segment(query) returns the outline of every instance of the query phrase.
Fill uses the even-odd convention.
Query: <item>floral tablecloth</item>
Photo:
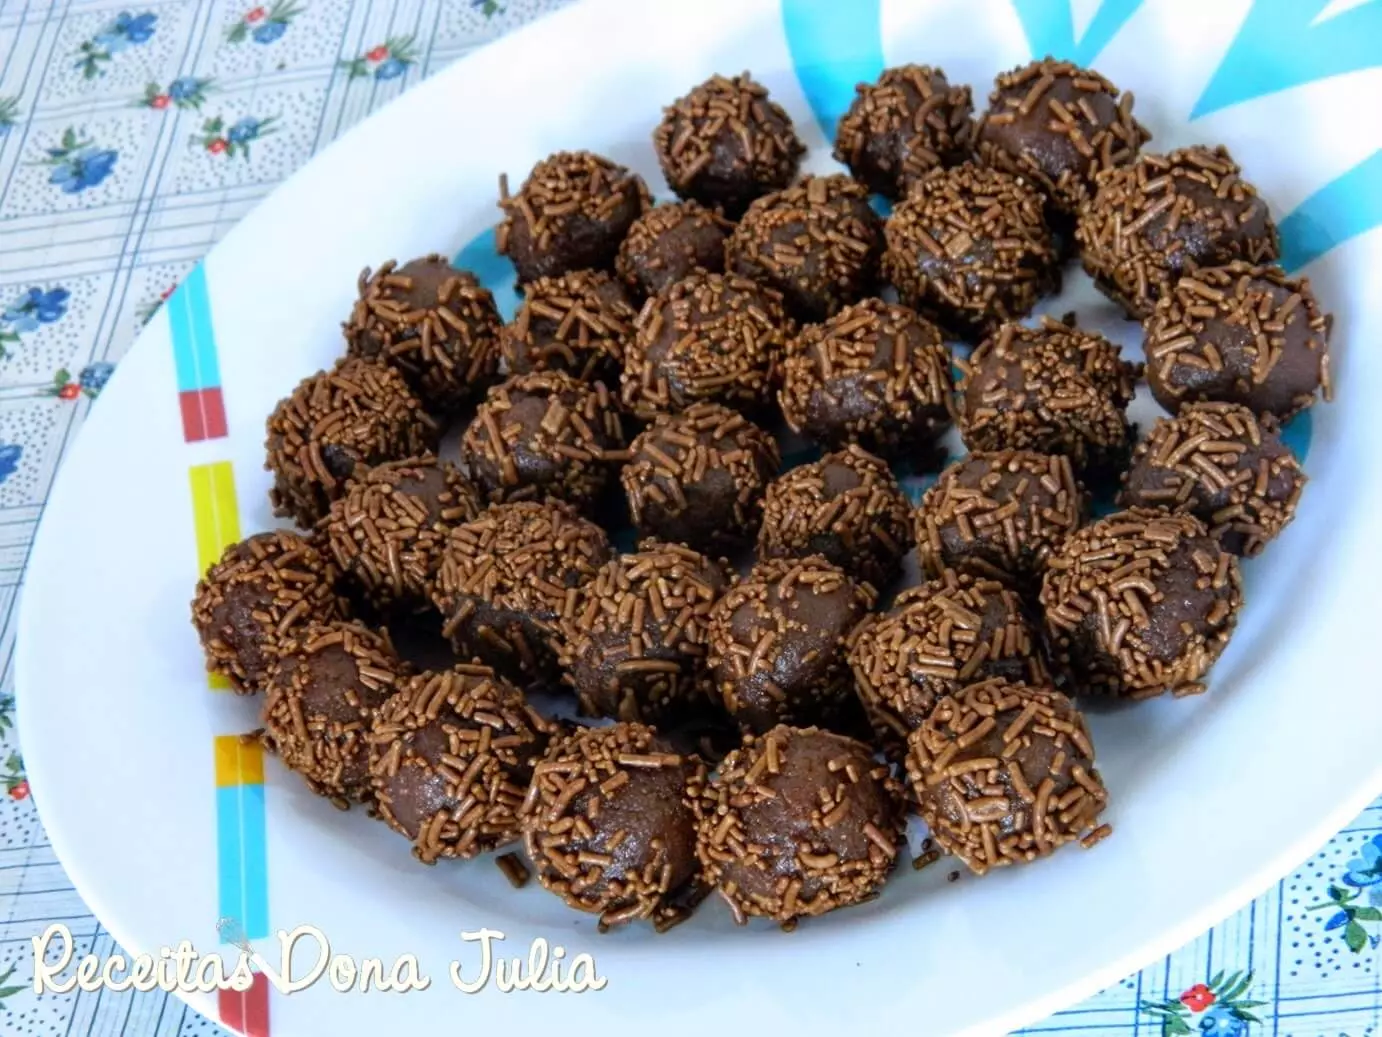
[[[154,0],[0,0],[0,619],[0,783],[0,1032],[13,1037],[104,1034],[166,1037],[222,1032],[168,995],[128,993],[32,994],[31,938],[55,920],[70,926],[82,952],[111,953],[115,943],[77,895],[53,854],[31,800],[13,724],[15,607],[33,534],[62,455],[124,352],[179,278],[276,183],[358,119],[455,57],[560,3],[554,0]],[[1028,1033],[1272,1035],[1365,1037],[1375,1032],[1382,1009],[1382,806],[1380,801],[1261,899],[1174,954]],[[1190,855],[1203,841],[1233,839],[1233,814],[1208,803],[1189,805],[1179,838]]]

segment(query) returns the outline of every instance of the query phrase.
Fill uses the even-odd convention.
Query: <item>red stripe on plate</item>
[[[248,991],[220,990],[218,1008],[221,1022],[226,1028],[249,1037],[269,1037],[269,997],[270,983],[262,973],[255,973],[252,987]]]
[[[179,399],[185,442],[198,442],[208,438],[200,391],[195,390],[179,392]]]
[[[227,435],[227,423],[221,387],[211,387],[200,391],[206,438],[211,439],[222,438]]]

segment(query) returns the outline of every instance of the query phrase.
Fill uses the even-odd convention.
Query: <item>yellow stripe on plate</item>
[[[264,784],[263,750],[259,741],[247,741],[240,734],[215,736],[215,766],[217,787],[227,787]]]
[[[198,562],[198,576],[202,575],[220,558],[226,547],[240,539],[238,509],[232,464],[227,460],[192,466],[189,471]],[[208,677],[209,686],[216,690],[227,690],[231,685],[222,675],[213,674]]]

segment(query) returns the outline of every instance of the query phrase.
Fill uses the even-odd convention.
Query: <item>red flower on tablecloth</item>
[[[1198,1033],[1200,1037],[1247,1037],[1249,1024],[1262,1022],[1251,1010],[1266,1003],[1245,998],[1253,982],[1251,969],[1230,974],[1220,971],[1205,983],[1193,984],[1177,998],[1156,1002],[1142,1001],[1139,1010],[1159,1021],[1162,1037],[1190,1037]]]
[[[267,11],[262,7],[255,7],[245,14],[244,20],[252,24],[261,21],[265,16]]]
[[[227,147],[227,141],[223,138],[216,137],[210,140],[206,144],[206,149],[213,154],[219,154],[224,152]]]
[[[148,105],[149,107],[160,110],[165,109],[169,106],[170,102],[169,96],[165,94],[158,94],[149,100]]]
[[[1193,1012],[1202,1012],[1215,1002],[1215,994],[1204,984],[1199,982],[1181,994],[1179,1000]]]
[[[375,47],[366,53],[366,60],[373,62],[381,62],[388,56],[389,52],[388,47],[384,45],[380,45]]]
[[[29,783],[25,780],[21,780],[8,790],[8,794],[13,800],[20,801],[26,799],[30,793]]]

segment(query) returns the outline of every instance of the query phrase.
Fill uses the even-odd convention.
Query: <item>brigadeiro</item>
[[[947,570],[941,577],[901,593],[888,613],[871,615],[852,633],[848,655],[856,680],[856,687],[880,744],[893,751],[929,716],[937,701],[970,683],[996,677],[1039,683],[1047,677],[1023,604],[1015,592],[999,581]]]
[[[1148,382],[1158,402],[1173,413],[1186,402],[1209,400],[1241,404],[1262,415],[1271,415],[1283,421],[1314,404],[1318,394],[1331,399],[1329,340],[1332,320],[1321,311],[1307,278],[1290,279],[1278,268],[1235,263],[1223,267],[1202,269],[1179,280],[1163,298],[1145,325]]]
[[[559,649],[564,683],[575,691],[583,715],[612,717],[620,720],[660,724],[692,718],[707,711],[712,684],[707,664],[707,623],[712,607],[729,581],[725,565],[683,546],[648,542],[640,551],[612,558],[575,594],[573,604],[563,612],[559,626]]]
[[[346,617],[345,603],[333,590],[338,573],[311,542],[292,532],[279,530],[258,534],[229,546],[198,583],[192,605],[192,619],[204,650],[207,670],[227,679],[235,691],[244,694],[260,691],[284,640],[307,622],[327,622]]]
[[[1027,179],[1044,191],[1053,212],[1071,223],[1077,211],[1093,194],[1098,173],[1131,163],[1151,135],[1133,116],[1133,94],[1125,93],[1097,72],[1048,57],[997,76],[988,109],[977,123],[977,151],[983,163]]]
[[[794,468],[769,485],[764,498],[764,515],[757,546],[760,559],[821,555],[853,577],[881,590],[901,573],[901,559],[912,546],[909,503],[886,463],[852,444],[817,461]]]
[[[268,681],[261,720],[265,745],[279,756],[286,766],[301,775],[310,789],[346,808],[351,802],[368,802],[372,797],[368,764],[368,733],[377,710],[407,677],[407,666],[400,661],[386,635],[351,621],[303,626],[285,645]]]
[[[818,555],[800,559],[773,559],[761,562],[724,594],[711,613],[709,625],[709,659],[718,693],[727,711],[747,730],[762,734],[778,724],[801,726],[817,725],[851,735],[867,730],[846,656],[846,637],[871,608],[876,596],[869,584],[856,584],[839,568]]]
[[[962,403],[960,427],[965,444],[973,451],[1020,449],[1067,455],[1078,472],[1098,478],[1124,468],[1135,432],[1125,414],[1134,394],[1139,366],[1122,360],[1120,348],[1102,336],[1046,318],[1036,328],[1008,323],[976,349],[965,366],[959,386]]]
[[[537,163],[516,194],[510,196],[506,177],[501,177],[501,208],[505,214],[496,234],[496,251],[512,260],[520,284],[578,269],[612,269],[619,246],[632,223],[652,202],[642,178],[606,158],[586,151],[557,152]]]
[[[586,382],[602,381],[611,385],[617,383],[636,314],[621,284],[604,271],[578,270],[554,277],[541,277],[528,284],[514,321],[503,329],[500,346],[510,374],[524,374],[553,370],[562,371]]]
[[[1040,597],[1045,614],[1046,639],[1053,665],[1070,678],[1078,691],[1139,699],[1158,695],[1168,690],[1177,696],[1204,691],[1203,677],[1228,643],[1243,601],[1238,558],[1222,550],[1205,525],[1194,516],[1136,507],[1099,520],[1073,534],[1049,561]]]
[[[649,419],[656,413],[683,409],[698,401],[711,400],[748,410],[763,408],[775,387],[785,342],[791,331],[778,292],[737,275],[697,272],[661,291],[647,302],[638,317],[635,336],[628,350],[622,382],[622,402],[642,418]]]
[[[882,262],[883,274],[897,289],[901,300],[961,338],[976,341],[993,332],[1001,323],[1028,315],[1041,297],[1060,289],[1060,270],[1052,236],[1044,220],[1042,196],[1023,179],[1001,171],[968,163],[949,169],[936,169],[916,182],[905,200],[896,207],[885,225],[886,251]]]
[[[979,576],[1009,581],[1021,590],[1036,589],[1048,558],[1083,521],[1087,510],[1086,494],[1075,476],[1068,457],[1023,450],[974,452],[948,467],[924,495],[914,518],[919,566],[930,577],[940,577],[947,568]]]
[[[708,209],[693,201],[656,205],[632,224],[616,258],[616,271],[630,291],[638,298],[651,296],[695,271],[724,272],[724,245],[733,225],[716,211]]]
[[[266,467],[275,477],[269,497],[277,515],[293,518],[301,527],[312,527],[323,517],[358,468],[433,452],[439,432],[397,370],[377,361],[347,356],[330,369],[306,378],[277,405],[267,421]]]
[[[1193,146],[1164,155],[1142,154],[1133,164],[1101,172],[1095,197],[1081,209],[1076,232],[1085,268],[1100,289],[1136,319],[1147,319],[1159,299],[1169,292],[1183,274],[1241,259],[1258,265],[1275,261],[1280,253],[1278,232],[1263,201],[1224,147]]]
[[[895,201],[904,197],[913,182],[936,167],[956,165],[969,159],[974,129],[972,98],[969,86],[951,86],[942,70],[924,65],[906,65],[885,70],[874,84],[857,84],[855,98],[838,126],[833,156],[849,168],[853,176],[875,192]]]
[[[389,462],[372,467],[348,483],[345,494],[334,502],[321,528],[325,546],[355,594],[381,616],[398,609],[414,610],[429,603],[431,586],[449,529],[476,518],[482,509],[478,493],[454,466],[432,457]]]
[[[804,149],[786,112],[769,98],[768,91],[746,72],[730,79],[716,74],[665,109],[663,118],[654,134],[654,147],[666,180],[677,196],[720,209],[736,219],[755,198],[786,186],[795,177]]]
[[[725,243],[726,269],[770,286],[782,294],[788,312],[800,321],[820,321],[874,290],[882,244],[881,222],[869,204],[867,188],[843,175],[805,177],[801,182],[755,200]]]
[[[445,857],[467,859],[516,841],[521,835],[519,814],[536,759],[541,756],[554,729],[526,704],[522,693],[485,666],[464,663],[444,671],[422,673],[410,678],[378,709],[369,736],[369,767],[380,818],[413,842],[413,855],[427,865]]]
[[[448,536],[433,589],[434,603],[445,619],[442,633],[451,640],[458,656],[475,657],[512,679],[541,683],[555,678],[555,655],[547,642],[568,604],[569,593],[592,578],[611,553],[604,530],[583,518],[569,505],[548,501],[493,505],[478,518],[453,529]]]
[[[883,457],[925,458],[936,453],[937,441],[950,426],[954,410],[952,360],[936,327],[906,307],[871,298],[846,307],[823,324],[809,324],[788,344],[779,399],[785,420],[792,429],[831,450],[853,442]]]
[[[799,919],[871,900],[882,887],[905,847],[904,817],[897,784],[867,746],[851,738],[818,729],[778,726],[729,753],[707,786],[698,826],[697,851],[707,883],[715,887],[741,925],[751,916],[766,917],[790,929]]]
[[[454,269],[443,255],[430,254],[397,267],[394,261],[385,262],[373,275],[367,268],[359,277],[359,298],[343,328],[349,355],[385,361],[400,371],[429,413],[450,415],[481,394],[497,370],[501,321],[492,296],[471,273]]]
[[[564,372],[550,371],[512,377],[491,391],[462,435],[460,455],[477,486],[493,503],[550,497],[566,501],[584,509],[591,508],[609,480],[616,464],[624,459],[624,436],[618,408],[602,382],[586,385]]]
[[[733,410],[716,403],[701,401],[676,414],[662,414],[630,444],[630,460],[620,472],[631,519],[641,537],[683,544],[698,550],[738,547],[751,542],[761,523],[762,497],[767,483],[777,474],[780,464],[779,448],[771,435]]]
[[[556,744],[535,768],[522,813],[525,846],[542,885],[575,909],[598,914],[600,929],[648,918],[660,932],[688,916],[686,902],[696,899],[695,815],[692,802],[702,794],[706,768],[695,756],[681,755],[650,727],[632,722],[584,730]]]
[[[906,772],[922,817],[938,847],[958,857],[979,876],[996,866],[1034,861],[1077,839],[1090,847],[1112,831],[1098,820],[1108,801],[1108,793],[1094,764],[1094,751],[1083,716],[1066,696],[1046,685],[1029,686],[997,679],[974,684],[939,700],[929,718],[910,737]]]
[[[1233,403],[1187,403],[1173,419],[1161,419],[1135,451],[1132,467],[1125,475],[1120,504],[1189,512],[1201,520],[1223,549],[1237,555],[1256,556],[1292,519],[1307,477],[1292,452],[1281,441],[1274,418],[1257,418],[1251,410]]]

